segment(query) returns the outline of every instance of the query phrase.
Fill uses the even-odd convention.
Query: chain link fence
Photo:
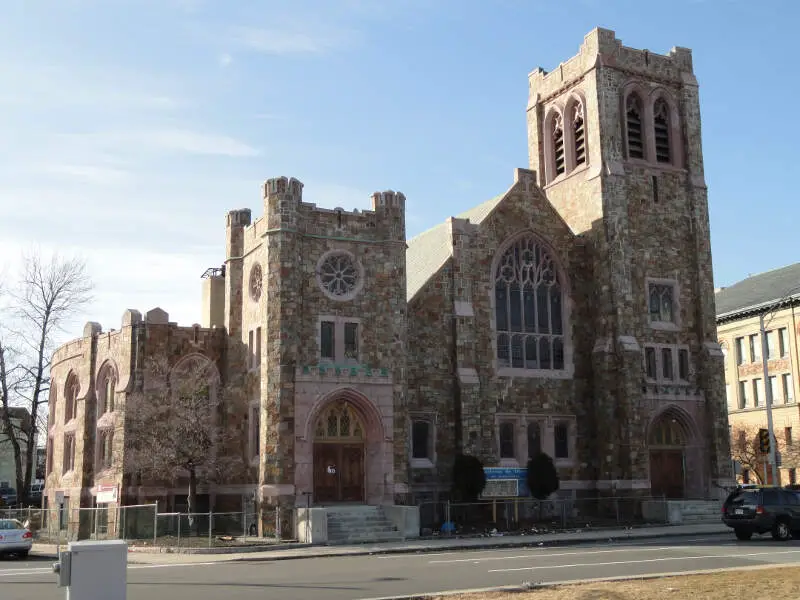
[[[0,518],[13,518],[23,523],[27,522],[35,543],[63,545],[70,541],[89,539],[101,540],[110,539],[127,540],[131,545],[178,548],[204,548],[261,545],[280,541],[279,509],[274,509],[264,521],[261,536],[258,531],[258,515],[253,512],[158,513],[156,504],[132,505],[132,506],[61,509],[28,508],[20,509],[0,509]]]
[[[558,499],[541,501],[529,498],[495,499],[468,503],[436,502],[419,502],[421,530],[422,535],[463,535],[486,534],[527,534],[591,528],[631,527],[653,525],[665,525],[669,523],[668,501],[663,498],[649,497],[600,497]]]

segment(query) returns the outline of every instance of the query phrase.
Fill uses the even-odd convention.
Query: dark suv
[[[741,488],[731,493],[724,503],[722,520],[729,527],[733,528],[737,538],[741,540],[749,540],[754,533],[763,534],[769,532],[775,540],[786,541],[793,536],[800,537],[800,493],[785,488],[764,486]]]

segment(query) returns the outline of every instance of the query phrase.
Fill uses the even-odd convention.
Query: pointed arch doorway
[[[651,494],[656,497],[665,497],[671,499],[681,499],[685,497],[686,483],[686,457],[685,452],[687,440],[686,430],[676,416],[669,413],[662,414],[652,425],[649,436]]]
[[[333,503],[363,503],[365,499],[365,429],[363,421],[353,405],[346,401],[334,401],[317,418],[314,429],[313,463],[314,481],[314,500],[316,504]]]

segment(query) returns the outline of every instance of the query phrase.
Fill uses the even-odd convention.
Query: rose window
[[[362,280],[361,270],[355,259],[349,252],[332,252],[322,258],[318,266],[317,273],[319,285],[325,294],[332,299],[343,300],[349,299],[357,293],[360,287]]]
[[[251,270],[249,284],[249,290],[251,298],[255,301],[259,300],[262,292],[263,282],[263,276],[260,264],[255,264]]]

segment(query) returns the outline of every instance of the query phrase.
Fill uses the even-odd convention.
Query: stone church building
[[[158,498],[177,511],[180,492],[129,480],[115,459],[123,447],[124,399],[147,380],[146,359],[160,356],[176,366],[187,360],[212,361],[222,384],[240,386],[248,408],[228,421],[238,431],[251,465],[246,475],[200,490],[217,510],[252,496],[265,504],[302,507],[349,503],[410,505],[448,493],[454,455],[460,450],[480,457],[486,467],[523,468],[531,455],[543,451],[554,457],[565,495],[637,494],[681,498],[713,498],[732,480],[722,357],[717,340],[706,183],[704,179],[698,90],[689,49],[673,48],[666,56],[625,47],[610,30],[596,29],[587,34],[578,54],[548,73],[540,68],[530,73],[527,112],[529,167],[516,170],[507,191],[406,241],[405,195],[394,191],[374,193],[371,210],[326,209],[305,201],[302,182],[283,176],[266,181],[259,216],[244,208],[227,213],[224,266],[207,272],[202,282],[202,324],[180,328],[161,310],[125,312],[121,330],[105,332],[89,322],[82,337],[58,349],[53,358],[46,495],[72,506],[92,506],[99,486],[120,486],[120,502],[131,504]],[[513,486],[492,480],[485,495],[513,494]]]

